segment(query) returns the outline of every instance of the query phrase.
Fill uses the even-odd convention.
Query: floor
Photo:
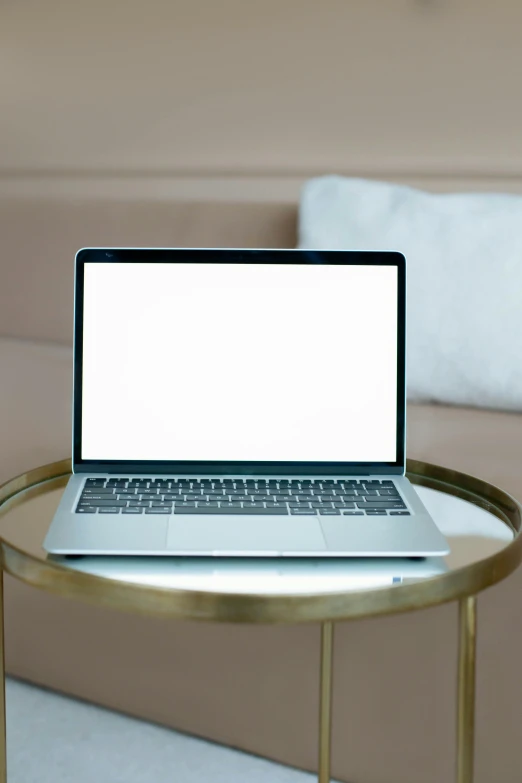
[[[14,680],[8,680],[6,685],[8,762],[8,783],[113,783],[157,783],[170,780],[181,783],[315,783],[316,776],[301,772],[237,751],[124,716]]]

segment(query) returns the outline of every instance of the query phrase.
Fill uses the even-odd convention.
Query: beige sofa
[[[119,614],[44,594],[6,578],[6,621],[7,669],[12,675],[135,715],[307,769],[316,767],[317,674],[319,627],[258,627],[172,623]],[[72,302],[73,256],[83,245],[232,246],[292,247],[296,242],[296,203],[171,202],[167,200],[34,198],[22,197],[0,199],[0,393],[0,480],[70,454]],[[333,771],[336,778],[355,783],[437,783],[452,779],[454,759],[454,696],[457,641],[455,606],[447,606],[415,614],[340,625],[336,636]],[[522,723],[522,683],[520,679],[522,571],[479,597],[477,783],[513,783],[521,779],[520,730]],[[522,415],[429,405],[408,406],[408,455],[473,473],[522,498]]]

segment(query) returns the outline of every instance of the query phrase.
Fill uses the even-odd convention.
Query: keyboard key
[[[218,508],[218,504],[217,501],[213,501],[215,502],[198,502],[197,507],[198,509],[205,508],[213,509]]]
[[[150,507],[152,508],[145,509],[144,513],[147,514],[169,514],[173,513],[172,509],[168,508]]]
[[[141,514],[143,513],[143,509],[138,507],[127,507],[122,509],[122,513],[125,514]]]
[[[134,501],[130,500],[128,505],[129,507],[144,508],[148,508],[150,505],[149,501]]]
[[[287,509],[250,508],[246,509],[237,506],[231,507],[205,508],[191,508],[185,507],[181,508],[177,506],[174,509],[174,514],[193,514],[195,513],[217,515],[276,515],[280,516],[288,513]]]
[[[106,493],[102,494],[98,493],[92,494],[88,494],[84,491],[82,494],[81,499],[87,501],[92,502],[105,500],[109,500],[112,498],[116,500],[118,496],[112,493]]]
[[[291,515],[316,515],[317,513],[314,509],[308,508],[290,508],[290,511]]]
[[[91,504],[99,508],[104,507],[122,507],[126,505],[126,501],[119,501],[115,499],[113,500],[99,500],[93,501],[95,500],[90,499]]]
[[[341,513],[346,516],[364,515],[364,512],[360,511],[356,511],[342,510]]]
[[[116,488],[94,487],[92,488],[84,488],[81,494],[88,496],[99,495],[103,495],[112,496],[118,493]]]
[[[99,509],[99,513],[116,514],[120,513],[120,508],[118,507],[104,507]]]
[[[319,511],[320,516],[340,515],[340,510],[332,508],[323,508],[319,509]]]
[[[366,511],[367,516],[368,515],[386,515],[386,511],[384,510],[374,510],[370,509]]]
[[[114,492],[119,488],[113,487],[97,486],[85,485],[82,492],[91,494],[96,493],[110,493]]]
[[[336,508],[350,508],[355,509],[355,503],[351,502],[339,501],[334,501],[333,503],[333,507]]]
[[[87,513],[89,514],[93,514],[97,513],[97,508],[88,506],[78,506],[75,513],[79,513],[83,514]]]
[[[408,511],[390,511],[389,514],[392,515],[410,515],[410,512]]]
[[[105,479],[103,478],[87,478],[85,484],[87,486],[104,486],[105,484]]]
[[[258,506],[254,507],[243,507],[242,511],[246,514],[251,515],[277,515],[279,516],[284,515],[288,515],[288,510],[286,507],[280,508]]]
[[[405,505],[401,502],[398,503],[393,501],[375,501],[372,499],[366,502],[360,501],[356,504],[358,508],[371,509],[375,510],[382,509],[406,509]]]

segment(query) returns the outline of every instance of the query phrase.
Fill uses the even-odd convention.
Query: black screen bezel
[[[186,474],[193,473],[223,475],[275,474],[296,475],[344,475],[403,474],[405,463],[405,341],[406,263],[403,254],[393,251],[273,250],[227,249],[85,248],[77,252],[75,263],[74,391],[73,396],[73,469],[75,473],[173,474]],[[398,271],[398,321],[397,424],[396,460],[392,462],[302,462],[265,461],[261,462],[197,461],[131,461],[82,459],[81,452],[84,271],[85,263],[136,263],[145,261],[160,263],[226,263],[372,265],[396,266]]]

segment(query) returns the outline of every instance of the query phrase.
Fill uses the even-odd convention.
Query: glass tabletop
[[[514,540],[514,533],[508,525],[492,513],[468,501],[442,491],[422,486],[414,487],[450,544],[451,554],[445,558],[408,559],[404,558],[192,558],[166,557],[90,557],[68,558],[47,555],[40,546],[59,502],[66,478],[52,480],[24,491],[5,504],[0,519],[0,536],[3,541],[41,561],[66,567],[70,571],[85,573],[125,583],[167,589],[250,595],[298,595],[371,590],[415,582],[451,573],[497,553]]]

